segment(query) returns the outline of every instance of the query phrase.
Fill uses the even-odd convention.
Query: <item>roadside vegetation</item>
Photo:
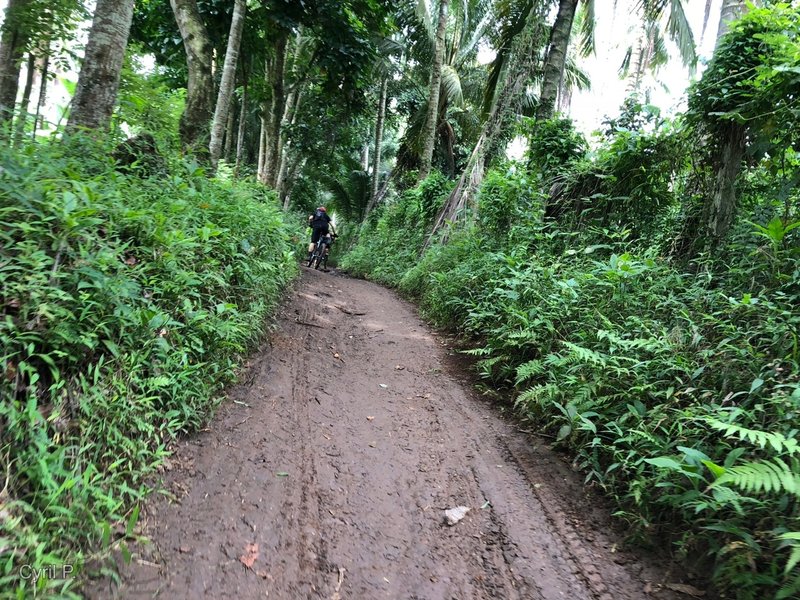
[[[458,331],[490,389],[510,390],[516,412],[571,456],[589,484],[598,486],[613,498],[633,537],[644,543],[668,540],[701,577],[708,574],[724,596],[740,598],[792,598],[800,594],[799,456],[800,386],[798,339],[800,332],[800,199],[797,189],[796,115],[779,89],[788,50],[798,56],[798,39],[784,27],[799,21],[796,8],[779,11],[754,11],[733,28],[704,77],[691,92],[689,113],[680,119],[666,122],[650,107],[630,100],[589,151],[587,143],[564,118],[520,126],[530,145],[525,163],[497,163],[484,180],[474,201],[427,245],[427,234],[453,187],[435,173],[371,215],[342,266],[352,272],[395,287],[416,300],[431,323]],[[710,137],[715,128],[724,129],[722,111],[731,122],[748,124],[752,146],[740,183],[739,211],[722,239],[703,223],[703,205],[714,193],[712,146],[728,142]],[[768,105],[775,109],[765,130],[757,123]],[[755,64],[742,68],[739,57],[757,55]]]

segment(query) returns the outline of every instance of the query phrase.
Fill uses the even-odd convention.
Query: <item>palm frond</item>
[[[683,64],[688,66],[693,69],[696,65],[697,61],[696,47],[692,30],[685,13],[682,0],[670,0],[670,6],[669,15],[667,23],[667,30],[671,39],[677,44]]]
[[[581,56],[585,57],[596,53],[595,34],[595,26],[596,22],[595,15],[595,0],[586,0],[579,9],[579,16],[577,20],[580,22],[579,52]]]
[[[488,27],[492,21],[494,16],[492,11],[488,10],[473,31],[468,41],[462,44],[458,50],[454,63],[458,66],[462,65],[475,51],[478,45],[485,35]]]
[[[563,76],[564,78],[564,87],[568,90],[580,90],[582,91],[591,89],[591,80],[589,74],[578,65],[573,55],[567,54]]]
[[[463,104],[463,96],[460,78],[458,73],[451,65],[442,65],[441,82],[442,89],[448,102],[458,105]]]
[[[496,56],[490,67],[490,71],[485,90],[482,111],[483,115],[488,115],[494,103],[500,80],[510,54],[513,40],[523,31],[534,8],[534,0],[525,0],[518,4],[514,3],[513,9],[505,16],[496,47]]]
[[[626,77],[629,71],[631,64],[634,48],[630,45],[626,50],[623,60],[618,70],[620,77]]]

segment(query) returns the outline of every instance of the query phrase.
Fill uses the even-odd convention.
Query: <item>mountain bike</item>
[[[322,268],[323,270],[327,270],[327,261],[331,246],[336,236],[337,235],[329,233],[324,235],[320,236],[308,261],[308,267],[313,267],[316,269]]]

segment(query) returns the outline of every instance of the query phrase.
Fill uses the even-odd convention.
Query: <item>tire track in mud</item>
[[[447,357],[446,342],[424,328],[412,306],[372,283],[305,270],[290,301],[284,305],[269,343],[250,359],[247,371],[207,430],[179,444],[163,475],[163,485],[173,496],[155,495],[143,510],[143,531],[153,542],[137,548],[132,564],[122,569],[120,585],[98,581],[87,590],[89,598],[322,598],[331,600],[387,598],[431,600],[503,599],[548,600],[670,599],[675,597],[661,586],[670,576],[652,563],[616,549],[621,545],[611,530],[608,514],[560,458],[501,418],[495,409],[476,397]],[[460,505],[472,510],[452,528],[443,523],[443,510]],[[255,559],[243,561],[251,544],[259,545]]]

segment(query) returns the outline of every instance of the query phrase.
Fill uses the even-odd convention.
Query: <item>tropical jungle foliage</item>
[[[300,3],[271,0],[7,0],[0,37],[0,597],[78,596],[84,577],[108,569],[111,554],[127,556],[150,475],[161,466],[175,437],[205,424],[290,280],[297,274],[297,251],[304,252],[306,211],[326,203],[342,234],[334,258],[351,273],[392,286],[416,301],[432,324],[459,332],[486,386],[575,462],[589,484],[610,495],[633,540],[672,552],[722,596],[746,599],[800,597],[800,372],[798,349],[800,290],[800,9],[787,2],[722,0],[715,55],[688,91],[685,114],[668,119],[650,102],[645,76],[667,63],[672,42],[685,65],[697,65],[698,53],[682,0],[631,0],[630,38],[621,71],[630,95],[588,140],[567,116],[572,93],[592,86],[580,58],[595,51],[596,2],[515,0],[308,0]],[[41,566],[72,563],[75,578],[19,578],[20,565]],[[523,160],[509,161],[505,149],[513,138],[525,140]],[[63,86],[72,98],[62,107],[52,93]]]

